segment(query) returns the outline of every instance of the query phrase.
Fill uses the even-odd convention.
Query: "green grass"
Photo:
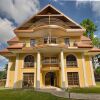
[[[33,90],[24,90],[26,89],[22,90],[23,89],[15,90],[9,90],[5,89],[7,90],[0,90],[0,100],[67,100],[69,99],[60,98],[52,95],[48,93],[37,92]]]
[[[96,87],[100,87],[100,82],[96,82]]]
[[[100,88],[98,87],[92,87],[88,88],[71,88],[70,91],[76,93],[95,93],[100,94]]]

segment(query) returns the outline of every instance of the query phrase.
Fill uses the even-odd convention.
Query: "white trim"
[[[92,79],[93,86],[95,86],[96,85],[94,75],[93,67],[92,63],[92,59],[90,55],[89,59],[90,57],[90,66]]]
[[[61,79],[62,79],[62,88],[68,87],[68,83],[67,80],[65,80],[65,69],[64,69],[64,53],[62,49],[60,53],[60,60],[61,60]],[[65,84],[65,81],[66,81],[66,84]],[[66,86],[65,86],[66,85]]]
[[[41,62],[40,52],[38,50],[37,55],[37,77],[36,88],[40,88],[40,67],[41,65],[40,60]]]
[[[14,88],[17,88],[17,82],[18,74],[18,70],[19,64],[18,66],[19,58],[19,54],[16,54],[16,60],[15,69],[14,82]]]
[[[85,86],[87,87],[88,86],[87,81],[86,71],[86,67],[85,63],[84,54],[82,54],[82,64],[84,77]]]
[[[11,62],[9,60],[8,65],[7,76],[6,83],[5,87],[9,87],[9,85],[10,77],[9,79],[10,74]]]

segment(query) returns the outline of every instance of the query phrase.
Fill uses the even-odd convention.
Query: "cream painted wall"
[[[67,78],[67,72],[77,72],[79,73],[79,77],[80,87],[85,87],[85,83],[83,69],[82,63],[83,65],[82,60],[82,53],[76,53],[72,52],[74,53],[65,53],[64,55],[64,59],[65,73],[66,85],[68,84],[67,81],[68,81]],[[37,67],[36,63],[36,60],[37,54],[31,54],[33,55],[35,59],[34,68],[24,68],[23,65],[24,67],[24,62],[23,60],[26,55],[29,55],[24,53],[23,54],[19,54],[18,69],[18,73],[17,84],[17,88],[22,88],[23,73],[34,73],[34,87],[36,87],[36,65]],[[78,67],[74,68],[68,68],[66,65],[66,57],[68,54],[72,54],[76,56],[78,64]],[[92,79],[92,75],[90,69],[90,65],[89,56],[85,56],[84,58],[85,58],[86,71],[87,81],[88,86],[93,86]],[[13,70],[10,69],[10,77],[9,81],[10,83],[9,87],[13,87],[14,83],[14,74],[15,70],[14,72],[15,68],[14,69],[15,65],[15,57],[14,59],[10,59],[10,63],[12,63],[12,66],[11,67]],[[46,72],[39,71],[41,72],[40,75],[40,81],[41,79],[40,83],[40,87],[42,87],[46,84],[44,84],[45,80],[45,74]],[[59,80],[58,84],[60,88],[61,86],[61,70],[60,70],[56,73],[59,75],[57,75]],[[41,63],[41,67],[43,67],[42,65]]]

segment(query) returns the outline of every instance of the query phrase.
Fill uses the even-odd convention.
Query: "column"
[[[16,58],[15,69],[14,82],[14,88],[17,88],[17,84],[18,74],[18,64],[19,58],[19,54],[16,54]]]
[[[62,50],[60,54],[61,66],[61,87],[64,88],[65,88],[65,75],[64,62],[64,54]],[[67,85],[66,87],[68,87]]]
[[[92,79],[93,86],[95,86],[96,85],[94,75],[93,66],[92,61],[92,57],[90,57],[90,67]]]
[[[85,87],[89,86],[88,85],[87,82],[86,69],[85,63],[84,54],[82,54],[82,64],[84,77]]]
[[[9,87],[9,85],[10,77],[9,79],[10,73],[11,64],[10,59],[8,63],[7,76],[6,83],[5,87]]]
[[[36,84],[36,88],[39,89],[40,87],[40,65],[41,67],[40,60],[41,60],[40,57],[40,52],[38,50],[37,55],[37,77]]]

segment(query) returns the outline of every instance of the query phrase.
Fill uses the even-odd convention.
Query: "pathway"
[[[89,94],[75,93],[70,93],[70,98],[75,99],[89,100],[100,100],[100,94]],[[65,98],[69,98],[69,93],[64,91],[65,90],[63,90],[59,88],[42,88],[44,89],[37,90],[35,91],[46,92],[51,93],[51,94],[56,96]]]

